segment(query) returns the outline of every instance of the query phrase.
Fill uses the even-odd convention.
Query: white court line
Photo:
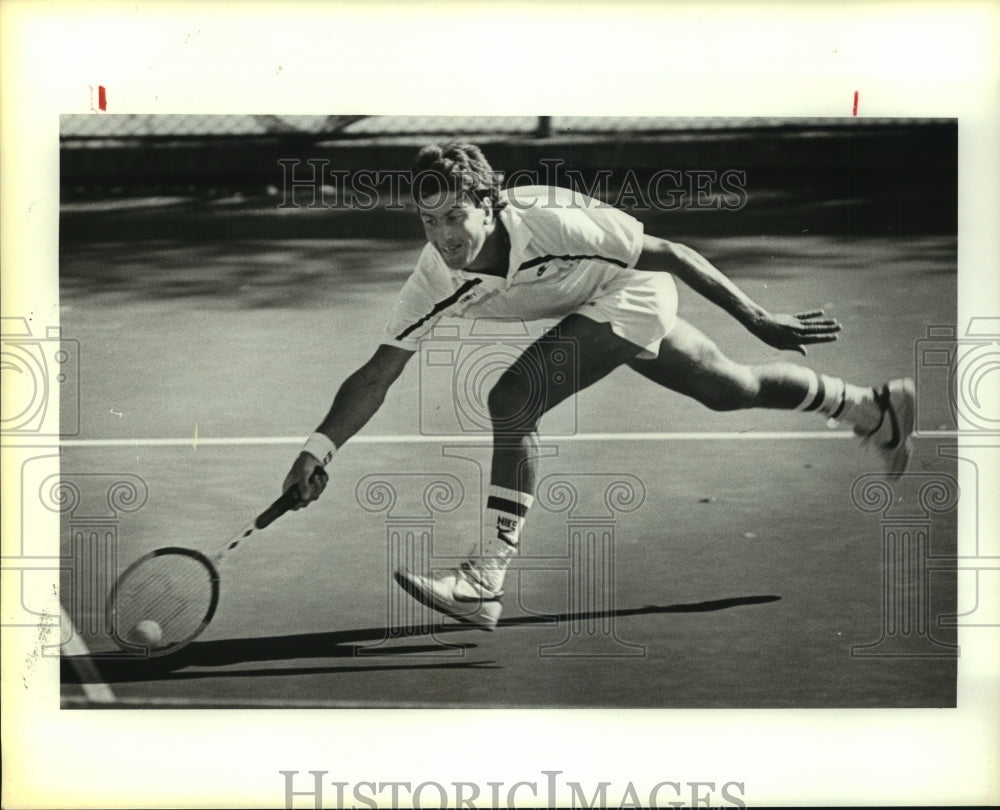
[[[654,432],[632,433],[590,433],[544,436],[540,440],[547,443],[584,442],[703,441],[841,440],[856,438],[854,432],[845,430],[823,431],[750,431],[735,432]],[[471,433],[452,435],[385,434],[353,436],[349,444],[487,444],[493,442],[490,434]],[[133,439],[70,439],[61,441],[61,447],[156,447],[193,446],[193,438],[137,438]],[[303,436],[265,437],[208,437],[198,436],[197,446],[232,446],[299,445],[305,440]],[[926,438],[958,438],[957,431],[927,431],[914,436]]]
[[[84,696],[81,701],[88,704],[116,704],[116,698],[110,687],[102,681],[98,670],[89,657],[90,653],[88,648],[78,634],[74,624],[60,603],[61,626],[70,628],[70,638],[61,645],[62,651],[67,655],[71,665],[77,673]]]

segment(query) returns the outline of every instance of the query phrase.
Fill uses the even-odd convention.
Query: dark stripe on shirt
[[[518,268],[517,272],[528,269],[553,260],[594,260],[601,261],[613,264],[623,268],[627,268],[628,264],[620,260],[598,255],[546,255],[528,261],[521,264]]]
[[[409,326],[394,339],[398,340],[402,340],[412,332],[418,328],[430,319],[458,301],[461,297],[473,287],[481,282],[482,278],[475,278],[466,281],[451,295],[435,304],[431,310],[424,316]]]

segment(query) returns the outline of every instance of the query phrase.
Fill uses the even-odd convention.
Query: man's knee
[[[490,391],[487,398],[487,405],[494,428],[522,432],[529,432],[536,429],[544,409],[544,392],[541,387],[541,381],[532,379],[532,375],[523,370],[507,369]]]
[[[714,411],[724,412],[752,408],[756,406],[759,389],[759,380],[751,368],[729,362],[723,373],[713,374],[702,387],[698,398],[705,406]]]
[[[711,410],[719,412],[726,412],[744,409],[751,407],[749,399],[740,392],[735,392],[707,391],[703,396],[699,397],[699,401]]]

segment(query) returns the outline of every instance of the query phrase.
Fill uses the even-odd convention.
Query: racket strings
[[[214,572],[201,561],[188,555],[169,553],[150,558],[128,573],[120,582],[114,595],[113,608],[113,625],[118,636],[128,641],[134,641],[129,636],[139,622],[154,621],[160,626],[162,633],[161,646],[168,646],[188,639],[198,632],[211,616],[216,598],[216,581]]]

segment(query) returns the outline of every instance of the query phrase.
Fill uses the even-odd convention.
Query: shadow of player
[[[454,661],[442,660],[418,663],[351,664],[321,667],[282,667],[220,672],[180,672],[187,667],[221,667],[250,662],[283,661],[306,658],[365,658],[409,656],[461,657],[465,650],[478,647],[473,643],[393,644],[386,643],[432,635],[448,634],[476,629],[467,625],[434,623],[394,629],[375,627],[330,632],[195,642],[174,654],[155,659],[117,654],[113,656],[92,655],[86,656],[99,665],[101,680],[110,683],[200,678],[237,674],[241,677],[363,672],[391,669],[419,669],[490,668],[500,666],[489,662]],[[718,599],[691,603],[583,612],[568,612],[511,617],[500,621],[498,629],[657,614],[710,612],[777,601],[782,597],[774,595],[756,595]],[[66,683],[81,682],[81,676],[70,666],[72,657],[65,655],[62,659],[62,680]],[[376,653],[363,645],[381,642]]]

